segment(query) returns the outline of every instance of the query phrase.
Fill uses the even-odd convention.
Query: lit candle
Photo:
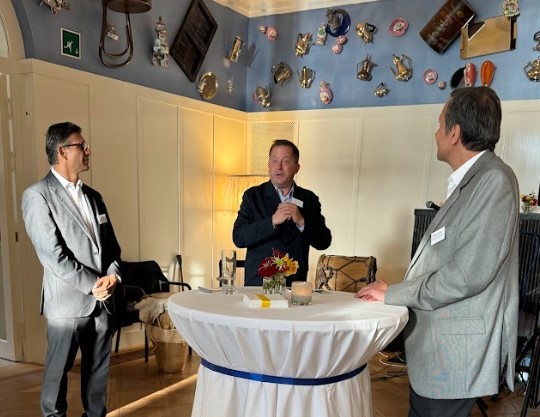
[[[293,305],[307,305],[311,304],[313,287],[311,282],[293,281],[291,288],[291,301]]]

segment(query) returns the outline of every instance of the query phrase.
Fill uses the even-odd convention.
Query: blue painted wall
[[[533,51],[533,34],[540,29],[540,0],[520,0],[521,15],[517,19],[518,34],[516,50],[463,60],[459,56],[459,38],[441,55],[432,50],[419,36],[419,32],[443,4],[444,0],[386,0],[342,7],[351,15],[351,29],[347,34],[348,42],[339,56],[330,50],[336,39],[329,36],[325,46],[313,45],[308,55],[299,58],[293,54],[298,33],[311,32],[315,38],[318,27],[327,20],[324,9],[249,19],[209,0],[205,1],[219,26],[199,75],[209,70],[215,73],[220,84],[217,96],[211,101],[218,105],[250,112],[265,111],[443,103],[451,89],[439,90],[436,84],[424,84],[423,72],[430,67],[438,72],[439,79],[450,81],[451,75],[470,61],[479,68],[485,59],[493,61],[497,68],[492,86],[503,100],[540,99],[540,84],[526,78],[523,69],[526,63],[540,57],[540,52]],[[135,50],[133,60],[126,66],[115,69],[106,68],[99,60],[98,48],[101,25],[101,1],[71,0],[72,10],[52,15],[48,7],[39,5],[40,0],[12,0],[23,34],[27,56],[196,99],[201,99],[196,89],[171,56],[168,69],[151,65],[151,50],[155,36],[154,27],[161,15],[168,28],[168,41],[171,45],[187,10],[190,1],[153,0],[153,8],[149,12],[132,16]],[[82,33],[82,60],[77,60],[60,55],[60,31],[61,27]],[[413,78],[407,82],[396,81],[388,68],[393,54],[409,56],[413,62]],[[467,0],[480,19],[501,15],[502,0]],[[270,68],[281,61],[288,62],[295,74],[285,87],[274,85]],[[267,83],[272,87],[272,107],[264,109],[252,99],[256,86]],[[373,80],[369,82],[356,79],[357,65],[369,53],[377,66],[372,70]],[[372,44],[366,44],[354,33],[355,24],[366,21],[378,27]],[[229,63],[223,59],[236,35],[247,41],[237,63]],[[296,72],[305,65],[316,71],[316,77],[310,89],[301,89]],[[405,18],[409,23],[408,31],[401,37],[393,37],[388,30],[395,17]],[[334,94],[334,101],[328,106],[319,100],[319,83],[322,79],[328,82]],[[277,41],[270,41],[258,31],[260,25],[275,26],[279,32]],[[117,31],[123,35],[124,15],[109,11],[109,21],[117,26]],[[379,98],[374,95],[374,88],[383,81],[391,92],[385,97]],[[232,93],[227,93],[227,79],[233,76],[234,88]]]
[[[134,55],[132,61],[125,66],[117,68],[108,68],[101,63],[98,52],[99,41],[101,32],[102,12],[101,0],[70,0],[71,10],[52,15],[49,6],[40,5],[40,0],[11,0],[23,34],[26,57],[33,58],[137,84],[183,96],[202,100],[197,90],[197,84],[190,81],[173,58],[169,56],[169,64],[168,68],[151,65],[152,49],[155,37],[154,27],[161,15],[167,27],[167,38],[169,46],[171,46],[183,20],[191,1],[169,0],[154,0],[150,12],[130,15],[134,41]],[[247,18],[210,0],[204,0],[214,18],[218,23],[218,28],[198,75],[211,71],[215,73],[219,84],[217,96],[211,101],[218,105],[245,111],[246,72],[245,57],[241,57],[236,64],[225,60],[225,55],[236,35],[247,38],[248,22]],[[61,55],[60,27],[81,33],[81,60]],[[108,39],[106,45],[111,50],[125,46],[125,14],[108,11],[108,21],[116,26],[116,31],[122,38],[116,42]],[[227,80],[231,75],[234,80],[234,88],[232,93],[227,92]]]
[[[419,33],[445,1],[439,0],[382,0],[375,2],[341,7],[351,15],[351,28],[347,35],[348,41],[340,55],[334,54],[331,49],[336,39],[329,36],[325,46],[313,45],[309,53],[303,57],[294,56],[294,48],[298,33],[312,32],[314,41],[320,23],[327,21],[324,9],[251,19],[249,23],[249,49],[254,57],[248,73],[246,100],[248,111],[268,111],[252,100],[252,95],[257,85],[269,84],[272,89],[272,110],[314,109],[396,105],[407,105],[445,102],[450,91],[449,82],[446,90],[440,90],[436,84],[428,85],[423,80],[424,71],[430,67],[438,72],[440,80],[450,80],[453,73],[467,62],[474,62],[479,70],[483,60],[490,59],[497,68],[492,86],[504,100],[540,98],[540,82],[533,82],[526,78],[523,68],[526,63],[539,57],[540,53],[533,51],[533,34],[540,29],[540,0],[519,0],[521,15],[517,18],[518,32],[516,50],[461,60],[459,37],[440,55],[424,42]],[[404,54],[411,58],[413,63],[413,77],[407,82],[396,81],[389,69],[393,54],[399,55]],[[468,0],[478,19],[501,15],[502,0]],[[273,84],[270,68],[281,61],[288,62],[296,75],[285,88]],[[372,70],[373,79],[369,82],[358,80],[356,76],[358,63],[365,59],[368,52],[377,66]],[[354,29],[357,23],[367,21],[378,28],[372,44],[366,44],[356,34]],[[304,65],[316,71],[316,78],[310,89],[301,88],[296,71]],[[389,32],[390,23],[397,17],[405,18],[410,23],[407,32],[401,37],[392,36]],[[319,80],[329,82],[335,99],[329,106],[319,100]],[[277,41],[269,41],[259,31],[259,25],[274,26],[280,31]],[[391,92],[382,98],[374,96],[374,88],[383,81]],[[475,85],[481,84],[479,75]]]

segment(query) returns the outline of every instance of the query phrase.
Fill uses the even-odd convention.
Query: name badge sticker
[[[296,198],[292,198],[291,202],[301,208],[303,208],[303,201]]]
[[[98,221],[100,225],[108,222],[108,220],[106,214],[100,214],[98,217]]]
[[[445,227],[441,227],[443,228],[437,230],[431,234],[431,246],[432,246],[439,242],[444,240],[445,238]]]

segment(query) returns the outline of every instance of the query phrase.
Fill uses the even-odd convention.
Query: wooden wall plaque
[[[218,26],[217,23],[202,0],[193,0],[189,8],[170,49],[170,54],[178,64],[191,82],[195,81],[203,61],[205,57]]]

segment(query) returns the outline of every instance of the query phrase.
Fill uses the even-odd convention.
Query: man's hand
[[[91,292],[98,301],[104,301],[111,296],[118,281],[116,275],[112,274],[110,275],[98,278]]]
[[[284,223],[287,219],[292,219],[297,226],[302,227],[305,225],[304,220],[297,205],[289,202],[283,202],[285,203],[280,203],[276,211],[272,217],[272,224],[276,225]]]
[[[355,297],[366,301],[383,301],[384,303],[386,293],[388,286],[383,280],[376,280],[376,281],[359,290],[355,295]]]

